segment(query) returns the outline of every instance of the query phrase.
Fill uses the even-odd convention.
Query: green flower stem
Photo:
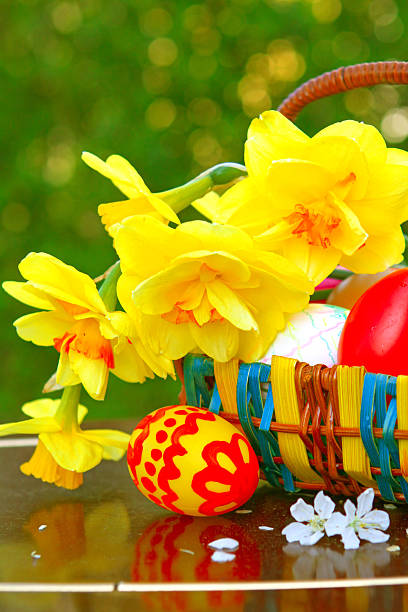
[[[78,383],[78,385],[69,386],[65,387],[57,410],[55,414],[55,418],[60,424],[63,430],[68,431],[74,430],[78,428],[78,406],[82,385]]]
[[[107,276],[103,282],[99,290],[99,293],[108,311],[113,311],[116,309],[117,299],[117,295],[116,290],[117,282],[121,274],[120,261],[117,261],[111,268]]]
[[[155,194],[172,207],[175,212],[178,213],[189,205],[196,199],[202,197],[213,188],[218,186],[225,185],[241,177],[247,176],[247,172],[244,165],[233,163],[223,163],[212,167],[185,184],[175,188]]]
[[[325,300],[330,294],[332,290],[333,289],[325,289],[323,290],[318,290],[314,292],[311,296],[310,300]]]
[[[339,269],[335,269],[330,275],[330,278],[338,279],[343,280],[353,275],[354,273],[348,270]]]

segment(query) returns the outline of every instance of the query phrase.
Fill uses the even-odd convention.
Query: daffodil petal
[[[292,262],[304,271],[307,277],[312,280],[315,286],[322,282],[335,268],[339,264],[341,257],[341,252],[337,249],[333,247],[325,248],[308,244],[307,240],[304,239],[292,238],[285,243],[282,250],[284,255]]]
[[[271,162],[277,159],[293,158],[302,146],[307,145],[310,140],[308,136],[304,133],[278,111],[265,111],[260,117],[253,120],[250,125],[248,132],[248,137],[245,146],[245,164],[248,170],[250,176],[264,176],[267,172]]]
[[[169,204],[168,204],[158,196],[154,194],[150,194],[148,197],[150,203],[154,210],[162,216],[163,218],[176,224],[180,224],[180,220],[174,211]]]
[[[42,433],[39,437],[42,442],[58,464],[65,469],[78,472],[84,472],[91,469],[100,463],[103,457],[103,448],[101,444],[89,440],[82,436],[75,433],[65,432],[58,432],[56,433]]]
[[[105,162],[93,154],[85,152],[82,155],[82,160],[90,167],[112,181],[114,185],[124,193],[128,198],[136,197],[140,192],[145,193],[150,193],[147,187],[141,177],[129,162],[124,158],[118,155],[110,155]]]
[[[189,323],[191,334],[201,351],[213,359],[220,362],[226,362],[233,358],[236,354],[239,344],[239,334],[237,329],[227,321],[211,321],[201,327],[193,323]]]
[[[213,191],[211,191],[205,195],[201,198],[194,201],[191,204],[198,212],[211,221],[215,221],[217,218],[217,212],[220,196]]]
[[[116,351],[114,356],[115,366],[111,372],[119,378],[128,382],[143,382],[147,378],[153,378],[153,373],[135,349],[134,345],[126,340],[120,350]]]
[[[231,323],[236,327],[243,330],[254,330],[258,331],[257,323],[249,310],[235,292],[230,289],[226,284],[219,280],[215,280],[207,285],[207,295],[210,302],[219,314]]]
[[[373,126],[352,120],[346,120],[328,126],[320,131],[314,138],[319,138],[325,136],[338,136],[350,138],[355,141],[370,163],[382,163],[386,160],[387,151],[385,142],[379,131]]]
[[[405,248],[405,241],[399,225],[394,232],[375,236],[369,236],[364,246],[359,249],[350,256],[343,255],[338,263],[355,273],[368,273],[373,274],[384,270],[402,261],[403,255]]]
[[[52,346],[55,339],[64,335],[71,323],[67,317],[62,313],[54,311],[41,312],[25,315],[13,322],[19,336],[26,341],[30,341],[40,346]]]
[[[107,231],[110,232],[111,226],[121,222],[128,217],[143,214],[151,214],[156,211],[153,209],[148,196],[144,194],[140,194],[137,198],[133,198],[128,200],[106,203],[99,205],[98,210],[102,223]],[[161,216],[157,218],[161,222]]]
[[[19,434],[37,434],[43,432],[55,432],[60,431],[61,428],[54,418],[50,417],[41,417],[37,418],[34,418],[18,422],[2,424],[0,426],[0,436]]]
[[[80,436],[92,442],[98,443],[102,446],[114,447],[126,452],[130,437],[129,434],[118,430],[108,429],[85,429],[80,432]]]
[[[38,309],[47,310],[54,310],[55,305],[44,292],[32,286],[28,282],[12,281],[5,281],[2,285],[3,289],[11,296],[23,303]]]
[[[171,323],[160,317],[145,315],[142,320],[142,325],[140,331],[141,339],[148,345],[149,345],[154,353],[163,354],[172,359],[180,359],[195,348],[196,344],[190,330],[189,323],[175,324]]]
[[[338,227],[334,229],[331,235],[330,239],[332,246],[347,255],[352,255],[366,240],[368,236],[358,217],[348,206],[338,199],[332,193],[332,202],[336,211],[335,214],[340,221]]]
[[[222,244],[222,250],[232,253],[244,249],[251,249],[253,245],[252,240],[248,234],[236,227],[228,225],[211,224],[205,221],[201,221],[197,220],[184,223],[176,229],[177,236],[189,236],[195,240],[196,247],[190,250],[198,250],[201,248],[210,251],[216,251],[220,250],[220,244]],[[196,246],[201,243],[201,247]]]
[[[106,392],[109,373],[109,369],[104,359],[92,359],[87,357],[83,354],[75,351],[69,351],[69,361],[72,371],[78,376],[86,390],[93,399],[99,400],[103,400]]]
[[[93,280],[87,275],[80,272],[73,267],[66,264],[54,257],[46,253],[30,253],[20,262],[19,267],[20,273],[38,289],[48,295],[71,304],[74,304],[104,314],[106,313],[106,309]]]
[[[261,203],[256,181],[248,177],[241,180],[230,188],[221,196],[217,205],[217,212],[214,221],[218,223],[225,223],[245,229],[250,228],[250,235],[257,234],[263,227],[264,223],[261,214],[259,219],[253,215],[253,211],[258,209]]]
[[[69,386],[80,383],[81,381],[79,377],[72,369],[70,364],[70,360],[68,354],[65,349],[65,344],[64,342],[61,348],[60,357],[57,368],[56,375],[56,383],[64,387]]]
[[[60,399],[42,398],[40,399],[31,401],[24,404],[21,408],[22,412],[28,416],[35,418],[50,417],[54,417],[60,403]]]

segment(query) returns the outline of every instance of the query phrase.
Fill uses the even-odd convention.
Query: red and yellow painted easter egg
[[[139,490],[149,499],[160,506],[178,513],[199,516],[209,516],[221,514],[234,510],[247,501],[255,491],[259,478],[259,466],[256,455],[245,436],[235,427],[220,417],[204,409],[190,406],[169,406],[157,410],[146,416],[135,429],[130,439],[127,457],[130,474]]]

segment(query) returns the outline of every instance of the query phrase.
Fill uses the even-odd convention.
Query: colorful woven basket
[[[349,496],[358,495],[364,488],[373,487],[377,495],[389,501],[408,501],[408,377],[367,373],[363,367],[335,366],[331,368],[320,365],[313,366],[283,357],[273,357],[271,366],[260,363],[240,364],[235,360],[221,365],[206,357],[191,355],[184,359],[183,368],[185,399],[188,404],[206,407],[242,429],[259,457],[262,475],[270,484],[292,492],[297,489],[318,490]],[[304,106],[316,99],[351,89],[383,83],[408,84],[408,62],[378,62],[340,68],[311,80],[300,87],[284,101],[278,110],[292,121]]]

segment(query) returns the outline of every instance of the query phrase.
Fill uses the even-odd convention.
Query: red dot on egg
[[[148,478],[146,477],[142,477],[141,479],[141,483],[144,488],[153,493],[155,490],[156,492],[156,487],[152,481]]]
[[[168,437],[168,433],[162,430],[159,430],[156,435],[156,439],[158,443],[162,443],[165,442]]]
[[[173,418],[169,418],[164,421],[164,425],[167,427],[172,427],[176,424],[176,420]]]
[[[155,461],[157,461],[161,459],[162,455],[162,451],[159,449],[152,449],[151,454],[152,459]]]
[[[147,473],[151,476],[153,476],[156,472],[156,468],[153,463],[149,462],[145,462],[145,464],[144,466]]]
[[[174,412],[176,413],[174,414],[181,415],[185,415],[189,413],[185,410],[178,410]]]

